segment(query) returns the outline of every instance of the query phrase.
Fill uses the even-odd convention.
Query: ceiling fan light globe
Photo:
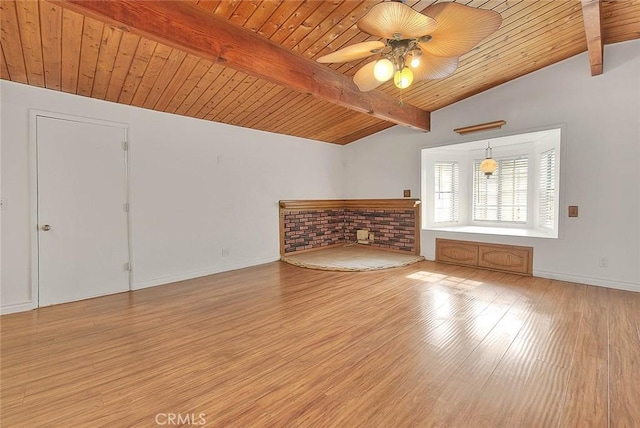
[[[410,60],[410,64],[411,68],[415,68],[419,67],[421,60],[422,55],[422,51],[420,49],[416,48],[417,49],[414,49],[409,52]]]
[[[410,86],[413,81],[413,73],[410,68],[406,67],[401,70],[397,71],[394,76],[394,83],[399,89],[404,89]]]
[[[389,59],[383,58],[378,60],[375,65],[373,70],[375,79],[381,82],[385,82],[390,79],[393,75],[394,67],[393,63]]]

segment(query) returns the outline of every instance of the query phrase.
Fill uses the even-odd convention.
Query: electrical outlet
[[[608,266],[608,259],[605,257],[601,257],[599,260],[599,266],[603,268],[607,268]]]
[[[5,210],[7,207],[7,200],[5,199],[0,199],[0,210]]]
[[[229,249],[227,248],[222,248],[221,252],[222,256],[222,257],[226,257],[229,256]]]
[[[411,191],[410,189],[406,189],[404,190],[403,191],[403,196],[406,197],[411,197]]]

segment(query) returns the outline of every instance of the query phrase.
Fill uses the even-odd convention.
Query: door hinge
[[[129,203],[125,203],[124,206],[124,208],[125,212],[129,212],[130,208],[130,207]]]
[[[128,261],[127,263],[124,263],[124,271],[131,271],[131,265]]]
[[[122,143],[123,149],[124,151],[128,151],[128,143],[127,141],[123,141]]]

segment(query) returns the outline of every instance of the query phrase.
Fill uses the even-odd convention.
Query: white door
[[[129,281],[128,219],[126,210],[127,194],[126,152],[123,145],[126,135],[126,128],[40,116],[37,116],[37,191],[38,241],[38,284],[39,306],[43,306],[89,298],[129,290]]]

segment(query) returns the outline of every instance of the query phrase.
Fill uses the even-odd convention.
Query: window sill
[[[423,229],[423,230],[447,232],[467,233],[478,234],[527,237],[544,238],[556,239],[557,235],[552,231],[546,231],[538,229],[516,228],[484,227],[486,226],[450,226],[448,227],[432,227]]]

